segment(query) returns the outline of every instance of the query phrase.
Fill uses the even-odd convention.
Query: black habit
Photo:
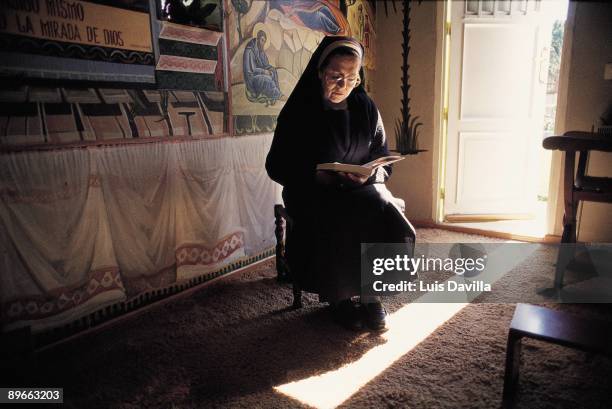
[[[317,67],[319,58],[326,47],[335,41],[347,38],[330,36],[323,39],[279,116],[272,144],[266,162],[266,169],[271,178],[283,186],[283,197],[286,209],[294,222],[286,241],[286,255],[293,278],[307,291],[318,293],[322,301],[337,301],[360,295],[360,255],[361,243],[414,243],[415,231],[403,214],[403,201],[393,197],[384,184],[391,172],[391,166],[380,168],[361,187],[340,182],[341,176],[337,177],[338,183],[332,185],[316,183],[316,164],[328,162],[362,164],[389,154],[383,125],[378,109],[360,84],[348,96],[346,109],[330,109],[324,101]]]

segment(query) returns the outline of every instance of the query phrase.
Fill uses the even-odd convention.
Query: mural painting
[[[375,43],[376,35],[374,30],[375,24],[375,2],[367,0],[354,0],[349,3],[347,15],[350,27],[354,37],[363,44],[365,51],[365,57],[364,68],[366,81],[365,84],[366,92],[373,92],[373,72],[375,69]]]
[[[0,146],[12,146],[96,144],[100,141],[126,142],[147,138],[196,138],[228,135],[229,109],[227,105],[227,85],[223,61],[224,33],[162,21],[158,42],[160,56],[156,65],[153,54],[148,0],[96,0],[87,2],[75,0],[69,3],[72,7],[55,10],[54,2],[33,1],[0,3],[0,30],[0,42],[11,46],[1,49],[0,72],[7,79],[0,90]],[[117,41],[114,49],[101,43]],[[59,31],[46,29],[57,26]]]
[[[63,88],[24,86],[12,90],[8,89],[0,90],[0,144],[5,146],[78,144],[111,140],[118,142],[146,138],[166,138],[181,137],[185,138],[208,137],[226,132],[227,114],[224,93],[211,91],[173,91],[107,88]]]
[[[171,99],[180,95],[191,100],[176,99],[175,106],[182,108],[175,113],[183,118],[175,118],[174,123],[183,122],[181,135],[187,137],[219,135],[227,135],[229,112],[227,104],[227,82],[225,78],[224,59],[224,50],[225,46],[223,33],[201,28],[181,25],[165,21],[161,25],[158,43],[160,55],[155,70],[156,86]],[[177,136],[176,130],[168,122],[170,136]],[[172,100],[167,105],[168,120],[172,114]]]
[[[375,2],[365,0],[159,0],[157,12],[161,19],[158,42],[159,58],[155,63],[151,33],[148,0],[72,0],[71,16],[59,15],[52,2],[9,1],[0,3],[0,41],[3,53],[10,53],[0,61],[0,74],[15,75],[15,67],[21,68],[20,81],[3,88],[0,93],[0,144],[9,145],[94,143],[98,140],[171,137],[206,137],[228,135],[231,111],[234,135],[270,132],[274,130],[278,115],[324,35],[347,35],[359,39],[366,48],[366,88],[371,92],[374,66],[374,33]],[[70,85],[72,80],[87,80],[89,85]],[[60,85],[54,84],[48,78],[69,80]],[[231,84],[226,77],[226,62],[231,73]],[[39,78],[34,87],[29,78]],[[228,61],[224,61],[227,41]],[[26,68],[18,61],[28,61]],[[231,93],[231,110],[228,102]]]
[[[157,87],[161,89],[178,90],[215,91],[226,92],[226,86],[223,56],[224,56],[224,38],[223,33],[199,28],[180,25],[168,22],[162,22],[158,43],[160,55],[155,68],[155,72]]]
[[[270,132],[274,130],[277,116],[305,68],[312,54],[325,35],[351,35],[351,28],[342,9],[346,9],[344,2],[327,0],[299,0],[295,1],[285,0],[259,1],[255,0],[228,0],[229,5],[227,21],[229,36],[232,111],[234,122],[234,134],[240,134]]]

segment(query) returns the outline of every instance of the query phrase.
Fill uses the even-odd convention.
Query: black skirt
[[[361,294],[361,243],[405,243],[409,246],[413,246],[415,238],[415,230],[403,214],[404,201],[393,196],[383,183],[375,183],[348,190],[333,189],[317,190],[306,197],[302,194],[292,197],[291,191],[284,190],[283,194],[288,214],[292,219],[292,226],[287,235],[286,255],[293,278],[305,291],[319,294],[320,301],[336,301],[350,298]]]

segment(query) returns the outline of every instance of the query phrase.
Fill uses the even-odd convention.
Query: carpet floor
[[[394,330],[394,339],[386,333],[355,332],[347,330],[334,323],[324,305],[311,295],[304,295],[304,308],[297,310],[288,309],[292,299],[290,286],[276,282],[274,262],[268,260],[207,286],[188,296],[153,308],[102,331],[54,348],[36,357],[36,368],[23,382],[33,386],[64,387],[64,408],[107,408],[128,409],[153,408],[186,409],[219,407],[244,408],[280,408],[321,407],[365,408],[376,407],[409,408],[500,408],[507,332],[516,305],[503,303],[469,304],[412,347],[401,337],[410,337],[431,318],[427,305],[415,316],[407,318],[412,324]],[[532,340],[524,340],[516,408],[609,408],[612,404],[612,359]],[[432,229],[418,229],[419,242],[475,242],[496,240],[477,236]],[[549,254],[541,254],[522,267],[521,281],[549,284],[553,277],[541,275],[544,266],[550,267],[555,259]],[[557,304],[550,307],[610,321],[612,309],[606,304],[581,305]],[[313,380],[312,389],[299,395],[278,391],[275,387],[292,383],[297,387],[303,379]],[[385,301],[390,313],[399,312],[410,303],[398,296]],[[372,375],[364,377],[364,359],[375,354]],[[521,285],[514,279],[499,282],[510,291]],[[386,353],[393,345],[405,348]],[[332,400],[318,399],[318,393]]]

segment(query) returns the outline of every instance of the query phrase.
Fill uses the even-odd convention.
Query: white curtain
[[[264,166],[272,135],[258,135],[247,137],[77,149],[61,151],[12,153],[0,155],[0,230],[2,265],[0,280],[0,296],[3,330],[28,325],[35,331],[64,324],[100,308],[149,290],[159,288],[215,270],[237,259],[254,255],[275,246],[273,206],[279,197],[279,187],[267,177]]]

